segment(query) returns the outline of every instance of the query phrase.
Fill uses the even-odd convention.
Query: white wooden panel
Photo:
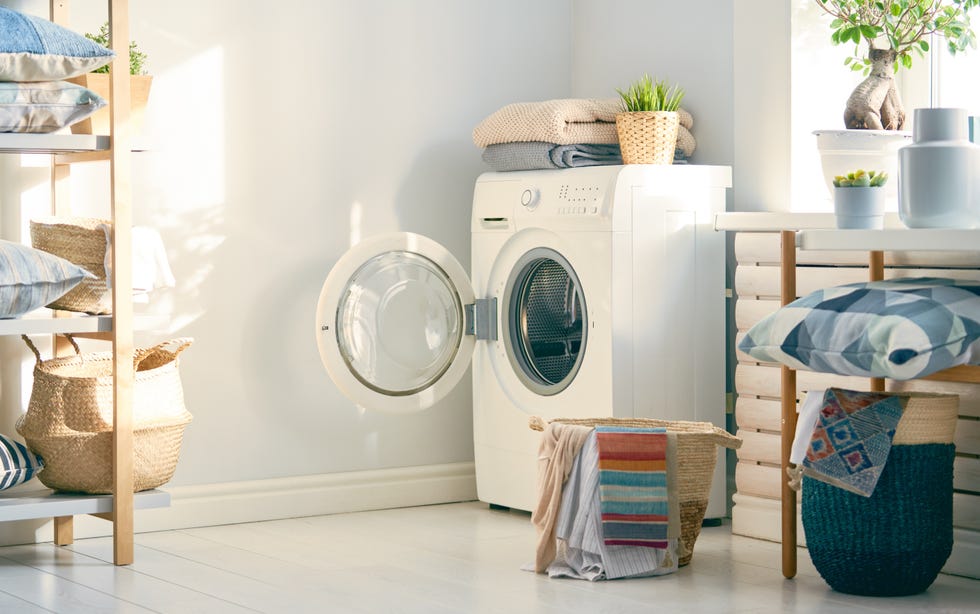
[[[736,465],[735,478],[737,492],[741,494],[773,499],[779,499],[781,495],[781,487],[780,476],[782,472],[779,466],[764,465],[746,461],[741,461]]]
[[[868,271],[864,268],[842,267],[798,267],[797,286],[797,296],[803,296],[822,288],[846,284],[868,281]],[[738,266],[735,275],[735,294],[740,297],[780,297],[780,269],[776,266]],[[980,279],[980,272],[972,269],[954,269],[911,268],[907,269],[891,269],[886,272],[886,278],[938,277],[973,280]]]
[[[741,297],[736,300],[735,307],[735,320],[736,328],[740,331],[747,331],[759,321],[777,311],[781,305],[779,299],[756,299],[748,297]]]
[[[735,379],[735,387],[740,395],[751,395],[778,399],[780,395],[780,367],[776,366],[747,364],[742,363],[736,366]],[[835,386],[856,390],[863,390],[868,389],[869,382],[867,378],[820,373],[805,371],[797,371],[797,392],[813,389],[821,389]]]
[[[976,531],[980,531],[980,496],[961,493],[954,493],[953,500],[953,523],[955,527]]]
[[[954,544],[952,552],[943,569],[944,573],[980,579],[980,532],[954,528],[953,536]]]
[[[890,251],[884,253],[886,266],[960,266],[975,267],[980,266],[980,252],[943,252],[921,251],[895,252]],[[779,233],[736,233],[734,243],[735,256],[738,264],[769,263],[779,263]],[[801,264],[833,264],[866,265],[868,261],[868,251],[797,250],[797,262]]]
[[[781,403],[776,400],[756,398],[749,396],[738,396],[735,407],[735,422],[739,428],[750,430],[762,430],[777,433],[781,430]]]
[[[735,493],[733,497],[732,522],[732,533],[734,534],[777,542],[781,542],[781,504],[778,500]],[[805,533],[802,526],[799,506],[797,512],[797,539],[799,545],[805,546]]]
[[[955,459],[954,466],[954,488],[965,491],[970,491],[976,493],[980,493],[980,458],[959,456]],[[980,507],[980,499],[975,503]]]
[[[780,435],[740,429],[736,434],[743,442],[742,446],[736,451],[739,459],[776,464],[780,464]]]

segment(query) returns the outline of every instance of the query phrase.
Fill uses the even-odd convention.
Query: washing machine
[[[643,417],[704,421],[725,427],[725,255],[723,234],[713,231],[713,215],[725,210],[726,189],[731,186],[731,168],[699,165],[626,165],[543,171],[484,173],[473,189],[471,274],[439,243],[412,233],[385,234],[362,241],[341,257],[326,279],[317,305],[317,343],[326,369],[339,388],[361,407],[394,412],[421,411],[445,396],[472,367],[474,450],[478,498],[493,505],[532,511],[535,504],[539,434],[528,427],[529,418]],[[724,457],[720,451],[707,516],[720,517],[727,512]]]

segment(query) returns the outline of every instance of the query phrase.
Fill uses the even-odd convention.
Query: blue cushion
[[[112,60],[114,52],[78,34],[44,19],[0,7],[0,81],[14,81],[18,82],[62,80],[89,72],[106,64]]]
[[[0,240],[0,318],[9,318],[16,317],[52,302],[61,297],[84,279],[93,276],[80,267],[66,260],[48,253],[21,244]]]
[[[43,468],[43,460],[29,450],[22,444],[0,433],[0,490],[4,490],[30,480],[37,472]]]
[[[763,319],[750,329],[738,348],[760,361],[781,363],[796,369],[869,377],[885,377],[901,380],[917,378],[957,365],[978,363],[980,351],[980,282],[935,278],[912,278],[850,284],[822,289],[789,304]]]
[[[0,82],[0,132],[37,133],[48,133],[70,125],[84,119],[104,106],[106,101],[93,92],[82,86],[62,81],[29,83]]]

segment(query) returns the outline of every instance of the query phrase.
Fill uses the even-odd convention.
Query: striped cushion
[[[0,433],[0,490],[4,490],[30,480],[43,466],[43,459],[29,451],[24,445],[5,436]]]
[[[48,253],[21,244],[0,240],[0,318],[11,318],[19,316],[50,303],[62,296],[91,274],[84,269],[66,260]]]

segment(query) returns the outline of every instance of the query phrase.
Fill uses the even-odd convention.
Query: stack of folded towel
[[[566,168],[601,165],[622,164],[614,116],[622,110],[619,99],[558,99],[540,102],[516,103],[505,106],[484,119],[473,131],[474,144],[484,149],[483,159],[493,170],[502,171]],[[679,108],[680,123],[674,163],[685,162],[693,153],[697,145],[692,134],[693,118],[687,111]]]

